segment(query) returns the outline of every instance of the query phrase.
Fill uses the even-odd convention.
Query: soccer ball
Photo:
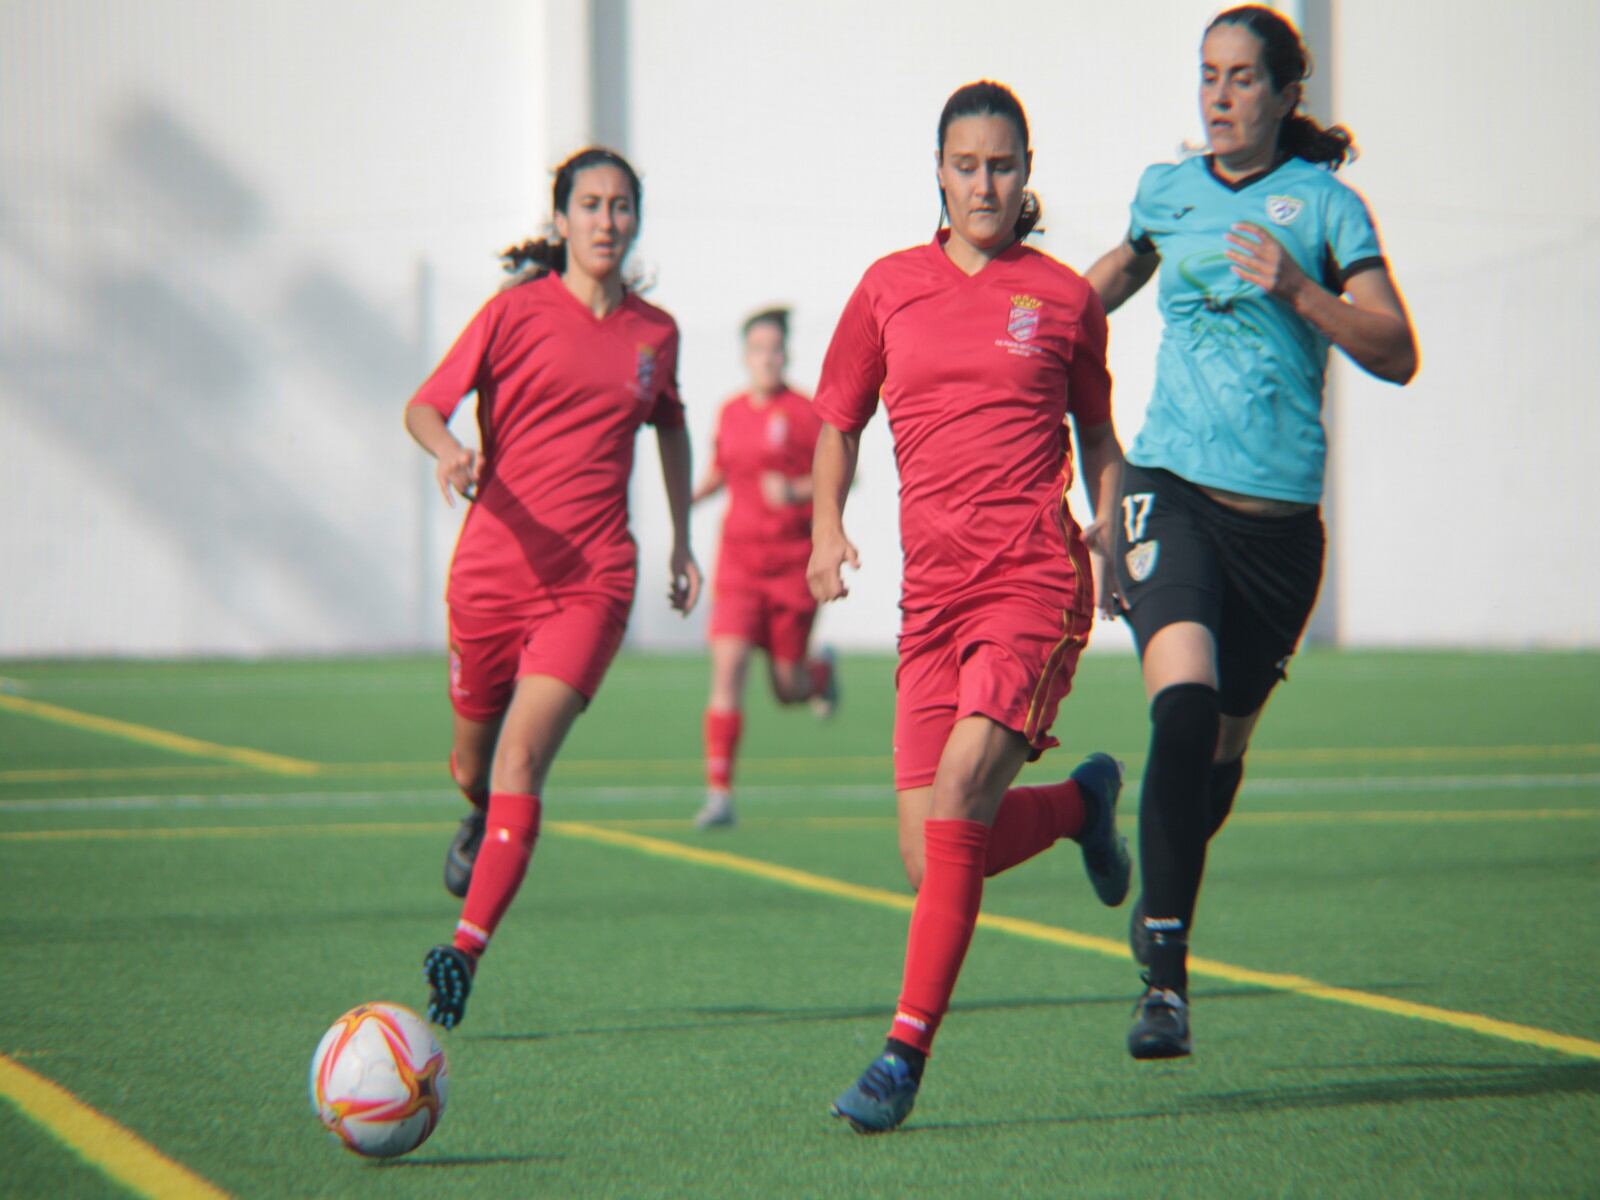
[[[448,1071],[444,1053],[428,1027],[418,1015],[403,1006],[386,1003],[363,1004],[342,1015],[321,1039],[309,1067],[310,1105],[327,1130],[349,1150],[367,1157],[390,1157],[405,1154],[423,1144],[435,1127],[445,1107]]]

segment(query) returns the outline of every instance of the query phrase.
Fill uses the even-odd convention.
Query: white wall
[[[0,654],[368,649],[439,643],[443,565],[454,530],[398,420],[401,402],[497,281],[496,249],[538,228],[548,203],[549,167],[593,129],[586,39],[592,4],[627,18],[622,105],[629,151],[646,177],[642,262],[684,329],[683,381],[702,458],[717,403],[740,384],[736,324],[749,309],[778,300],[796,305],[794,382],[812,387],[838,309],[873,258],[931,236],[938,208],[931,174],[935,119],[949,90],[980,75],[1012,83],[1030,109],[1049,250],[1080,268],[1121,236],[1138,171],[1197,136],[1194,50],[1214,3],[1162,0],[1112,5],[1080,0],[984,14],[944,1],[580,0],[358,3],[59,0],[0,6],[0,414],[10,435],[7,503],[0,507]],[[1551,0],[1533,9],[1438,0],[1341,0],[1334,25],[1335,116],[1353,126],[1366,155],[1346,176],[1371,199],[1423,342],[1423,374],[1403,392],[1338,369],[1335,463],[1336,628],[1358,644],[1600,644],[1589,474],[1600,448],[1594,415],[1600,201],[1597,9],[1582,0]],[[824,614],[823,635],[843,645],[888,645],[896,620],[895,484],[887,428],[873,425],[848,521],[867,562],[849,601]],[[646,645],[698,643],[704,616],[679,622],[662,602],[666,527],[653,447],[644,443],[635,491],[644,569],[633,634]],[[1141,421],[1159,331],[1146,294],[1113,318],[1112,362],[1125,441]],[[696,522],[701,560],[710,567],[717,513]]]
[[[296,0],[211,4],[193,0],[58,0],[0,6],[0,406],[8,435],[7,500],[0,514],[0,654],[324,650],[415,644],[442,638],[442,559],[454,530],[436,502],[423,509],[429,476],[399,425],[401,407],[433,356],[496,284],[495,250],[534,227],[547,186],[544,93],[529,84],[546,49],[543,7],[508,0],[461,9],[433,2],[325,4]]]
[[[975,22],[958,16],[966,7],[903,1],[742,4],[731,0],[682,0],[669,4],[633,3],[632,151],[646,178],[645,222],[640,254],[660,267],[655,299],[673,311],[684,329],[683,384],[702,456],[720,400],[740,387],[737,324],[752,309],[778,300],[795,304],[792,379],[805,390],[814,386],[834,321],[862,272],[876,257],[932,237],[939,209],[933,167],[938,115],[950,91],[985,76],[1013,85],[1028,109],[1036,155],[1033,184],[1044,200],[1046,233],[1036,244],[1081,268],[1121,238],[1139,170],[1200,133],[1193,102],[1193,68],[1198,32],[1213,9],[1209,2],[1170,0],[1133,6],[1083,2],[1029,6],[1012,19]],[[862,465],[846,518],[864,561],[848,600],[823,611],[820,636],[841,645],[890,646],[898,621],[897,489],[888,428],[880,414],[864,437]],[[1150,389],[1157,334],[1151,302],[1140,296],[1112,329],[1119,426],[1135,431]],[[635,632],[652,641],[697,636],[664,612],[647,585],[635,612]],[[647,582],[665,571],[664,526],[640,520]],[[694,528],[702,559],[710,559],[719,512],[706,512]],[[640,472],[635,512],[660,504],[656,475]],[[1126,645],[1118,627],[1096,633],[1096,645]],[[1080,489],[1074,511],[1088,512]]]
[[[1354,644],[1583,645],[1600,644],[1600,525],[1595,518],[1595,476],[1600,458],[1600,79],[1600,7],[1587,0],[1547,0],[1536,5],[1348,0],[1337,9],[1338,108],[1365,152],[1347,175],[1374,206],[1394,269],[1411,308],[1422,351],[1422,370],[1412,386],[1397,391],[1344,366],[1339,373],[1336,459],[1341,563],[1338,603],[1341,641]]]

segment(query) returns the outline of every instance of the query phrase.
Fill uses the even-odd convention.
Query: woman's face
[[[765,394],[775,393],[781,386],[786,363],[786,348],[784,331],[772,321],[762,321],[753,325],[744,338],[744,361],[752,390]]]
[[[936,171],[954,234],[976,248],[989,250],[1012,241],[1030,171],[1030,158],[1016,125],[1007,117],[985,114],[959,117],[948,124]]]
[[[1269,162],[1275,154],[1281,122],[1294,108],[1300,96],[1298,83],[1276,92],[1262,60],[1263,43],[1253,32],[1241,25],[1220,24],[1212,29],[1203,40],[1200,91],[1201,114],[1210,148],[1219,159],[1240,163]]]
[[[604,279],[618,272],[635,236],[638,226],[637,206],[631,183],[623,170],[611,164],[598,164],[576,172],[566,211],[555,213],[555,233],[567,245],[569,268],[575,266],[591,278]]]

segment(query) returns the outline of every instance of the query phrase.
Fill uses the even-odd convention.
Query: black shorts
[[[1283,516],[1254,516],[1223,505],[1169,470],[1125,466],[1114,559],[1119,591],[1129,607],[1127,618],[1141,653],[1158,630],[1177,622],[1194,621],[1208,628],[1215,639],[1222,712],[1233,717],[1256,712],[1283,677],[1309,617],[1321,582],[1325,537],[1318,509]]]

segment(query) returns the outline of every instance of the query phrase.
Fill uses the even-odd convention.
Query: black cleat
[[[485,810],[474,807],[467,817],[462,819],[448,849],[444,869],[444,883],[448,892],[460,899],[467,895],[476,858],[484,836],[486,817]]]
[[[1131,862],[1125,838],[1117,830],[1116,809],[1122,785],[1123,771],[1121,764],[1109,754],[1098,752],[1092,754],[1072,772],[1071,778],[1079,784],[1086,804],[1086,822],[1084,830],[1078,838],[1087,875],[1100,901],[1108,907],[1120,906],[1128,894],[1131,876]]]
[[[446,1029],[453,1029],[461,1021],[472,984],[476,966],[469,956],[453,945],[441,944],[431,949],[424,959],[424,975],[431,989],[427,1010],[428,1019]]]
[[[1129,1053],[1138,1061],[1187,1057],[1192,1051],[1188,1006],[1185,997],[1173,989],[1161,989],[1151,985],[1136,1002],[1134,1009],[1135,1019],[1127,1038]]]

